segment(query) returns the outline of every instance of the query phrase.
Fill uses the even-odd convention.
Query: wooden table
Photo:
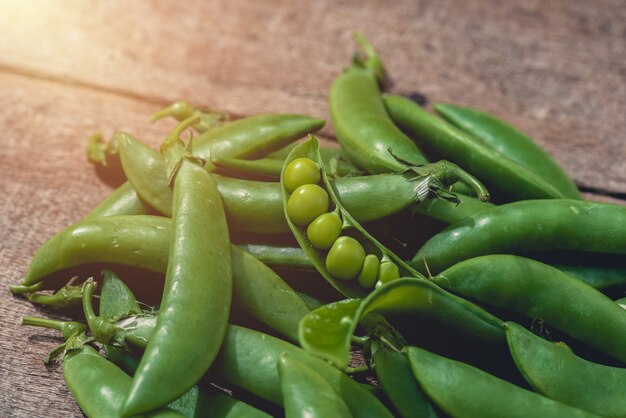
[[[616,201],[626,196],[626,12],[623,0],[566,0],[511,2],[451,0],[272,2],[237,0],[170,2],[144,1],[131,2],[27,1],[0,0],[0,123],[3,149],[0,155],[2,210],[0,214],[0,289],[0,417],[62,417],[82,415],[64,385],[59,367],[46,368],[40,360],[57,342],[49,332],[19,327],[21,316],[49,314],[8,293],[7,286],[20,280],[34,251],[51,235],[80,218],[112,190],[85,159],[85,139],[96,130],[108,135],[115,130],[127,130],[155,147],[173,124],[167,122],[150,125],[146,116],[161,106],[178,99],[243,115],[265,112],[300,112],[327,118],[326,97],[330,83],[348,61],[354,49],[350,31],[358,28],[379,47],[394,82],[393,93],[419,92],[432,101],[447,101],[478,107],[496,113],[523,129],[549,150],[586,193],[587,198]],[[333,135],[329,124],[324,132]]]

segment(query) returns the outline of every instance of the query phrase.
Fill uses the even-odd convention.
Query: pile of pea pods
[[[157,112],[152,118],[175,117],[179,122],[156,151],[126,132],[117,132],[109,143],[96,136],[89,139],[88,156],[96,163],[123,170],[127,181],[77,223],[54,235],[36,252],[22,282],[11,287],[12,293],[25,295],[32,303],[58,307],[60,317],[74,320],[24,317],[23,324],[60,330],[65,341],[44,360],[61,360],[66,384],[87,417],[501,417],[626,417],[626,302],[619,300],[626,288],[626,206],[584,201],[575,184],[546,152],[532,140],[497,117],[475,109],[436,103],[434,115],[406,97],[383,94],[387,76],[378,53],[363,36],[354,36],[362,50],[330,87],[329,108],[339,147],[322,146],[314,135],[325,121],[302,114],[264,114],[230,121],[224,113],[196,109],[183,100]],[[181,140],[191,128],[196,134],[190,141]]]

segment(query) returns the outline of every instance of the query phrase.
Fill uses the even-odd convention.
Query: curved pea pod
[[[437,414],[413,375],[407,357],[399,350],[405,346],[404,341],[399,341],[398,347],[392,347],[391,341],[396,342],[394,336],[399,334],[394,332],[383,335],[378,335],[374,332],[368,333],[370,343],[371,359],[370,363],[383,390],[402,418],[437,418]]]
[[[433,237],[423,245],[411,262],[412,267],[422,270],[425,259],[430,271],[435,274],[465,259],[489,254],[506,253],[510,254],[549,250],[577,250],[602,253],[622,254],[626,253],[626,207],[612,204],[561,199],[514,202],[478,212],[452,225]]]
[[[450,268],[433,278],[433,282],[455,294],[521,314],[531,318],[541,319],[547,324],[621,361],[626,363],[626,316],[620,307],[600,292],[560,271],[542,263],[522,257],[509,255],[491,255],[467,260]]]
[[[132,379],[115,365],[104,358],[88,345],[84,345],[82,348],[73,351],[66,355],[63,366],[63,374],[69,389],[83,412],[89,417],[119,417],[120,411],[124,401],[130,391]],[[185,416],[168,408],[158,410],[144,415],[150,417],[183,417]]]
[[[307,351],[327,359],[338,367],[345,367],[348,363],[351,338],[358,324],[372,314],[417,318],[424,322],[436,323],[437,329],[444,329],[454,334],[456,339],[480,344],[484,349],[501,347],[504,343],[504,335],[502,327],[502,321],[474,304],[452,294],[424,279],[410,278],[401,278],[379,287],[363,300],[351,299],[328,304],[312,311],[301,320],[299,329],[300,343]]]
[[[590,362],[579,357],[570,351],[537,336],[516,323],[508,322],[505,325],[507,339],[512,357],[523,376],[536,391],[548,397],[572,406],[582,409],[607,417],[626,417],[626,400],[624,393],[626,386],[626,369],[606,366]]]
[[[240,244],[239,247],[252,255],[260,261],[271,267],[283,267],[310,270],[316,270],[308,257],[300,247],[294,247],[264,244]]]
[[[429,148],[475,175],[482,181],[488,181],[498,188],[520,199],[539,199],[562,198],[568,197],[541,177],[514,161],[490,148],[483,145],[475,139],[451,125],[428,112],[412,101],[403,97],[387,95],[384,99],[385,106],[394,122],[405,128],[415,135],[420,143],[426,144]]]
[[[552,266],[582,281],[597,290],[604,291],[615,288],[623,288],[626,284],[626,267],[608,266],[591,265],[556,263],[547,262]]]
[[[498,418],[505,416],[512,418],[522,417],[545,418],[599,417],[597,415],[575,408],[521,388],[466,364],[445,358],[416,347],[409,347],[406,351],[414,375],[429,398],[447,414],[454,418]]]
[[[45,286],[46,276],[64,269],[91,263],[113,263],[149,269],[158,273],[166,273],[172,222],[169,218],[146,215],[131,215],[85,220],[73,225],[50,240],[33,257],[29,270],[21,286],[10,287],[15,292],[31,291],[35,288]],[[309,311],[305,304],[285,282],[269,268],[255,258],[236,247],[231,245],[231,259],[233,275],[234,297],[241,309],[293,340],[297,340],[297,321]]]
[[[304,158],[314,161],[320,169],[321,177],[322,192],[326,194],[333,207],[329,207],[323,212],[335,211],[342,223],[342,231],[349,228],[350,236],[362,247],[367,254],[375,254],[379,260],[387,260],[396,264],[401,270],[402,275],[407,276],[424,277],[414,270],[396,255],[390,251],[366,231],[353,217],[343,205],[336,190],[328,179],[319,152],[319,144],[316,138],[312,137],[309,140],[294,148],[285,161],[281,182],[282,195],[285,217],[290,228],[300,246],[318,271],[330,284],[347,297],[363,297],[370,291],[354,280],[347,280],[338,278],[330,272],[327,266],[327,259],[332,250],[328,252],[319,249],[314,246],[307,235],[307,226],[299,225],[291,218],[289,205],[290,197],[296,193],[290,193],[285,186],[285,171],[291,162],[300,158]],[[356,268],[355,278],[361,267],[359,264]],[[348,237],[344,235],[338,238],[336,242]],[[315,188],[321,188],[315,184]]]
[[[194,141],[194,154],[206,160],[215,157],[243,157],[258,158],[284,146],[296,139],[318,130],[325,124],[323,120],[302,115],[278,114],[267,114],[244,118],[215,128],[201,134]],[[147,199],[145,204],[141,197],[144,189],[138,194],[127,182],[121,186],[89,213],[87,217],[146,214],[149,206],[155,207],[155,203]],[[156,209],[171,215],[171,206],[158,204]],[[162,182],[158,181],[154,187],[162,189]],[[213,165],[206,165],[207,170],[211,170]],[[158,179],[165,174],[159,174]],[[152,192],[145,191],[152,196]]]
[[[488,147],[518,163],[541,177],[563,193],[564,197],[575,199],[582,199],[581,194],[574,183],[552,157],[532,139],[502,120],[488,113],[470,108],[448,104],[436,103],[433,108],[439,115],[459,129],[476,138]]]
[[[334,418],[351,418],[352,414],[338,393],[314,370],[297,360],[291,358],[287,355],[282,355],[278,360],[278,372],[280,377],[286,418]]]
[[[306,366],[316,371],[340,396],[345,402],[353,416],[360,417],[384,418],[393,416],[372,392],[323,360],[315,357],[298,347],[284,341],[256,331],[236,326],[230,326],[219,357],[211,371],[226,382],[248,391],[262,398],[279,405],[283,405],[283,396],[277,366],[277,362],[281,355],[285,355],[302,363]]]
[[[376,72],[371,66],[358,63],[343,71],[333,82],[329,95],[329,108],[336,134],[338,139],[349,158],[371,174],[390,172],[404,172],[407,167],[394,157],[399,156],[404,161],[416,166],[427,164],[427,160],[412,140],[402,133],[388,117],[382,101]],[[368,47],[366,51],[370,59],[380,61],[376,52],[371,45],[366,44]]]

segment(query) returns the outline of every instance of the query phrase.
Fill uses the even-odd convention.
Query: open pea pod
[[[626,417],[626,399],[624,395],[626,388],[626,369],[597,364],[578,357],[571,351],[543,339],[515,323],[507,322],[505,326],[507,339],[512,357],[523,376],[536,391],[552,399],[607,417]]]
[[[417,317],[425,321],[436,323],[439,327],[453,333],[461,340],[478,341],[485,347],[504,346],[504,333],[501,321],[481,308],[444,290],[425,279],[403,278],[388,283],[378,288],[363,300],[354,299],[337,302],[322,306],[303,317],[300,323],[299,338],[301,346],[308,351],[325,358],[339,367],[345,367],[348,363],[351,338],[358,324],[363,323],[369,330],[372,326],[363,322],[371,314]]]
[[[405,276],[424,277],[378,241],[363,228],[344,207],[333,184],[329,180],[319,150],[319,143],[315,137],[310,136],[309,140],[295,147],[286,158],[281,177],[281,187],[285,217],[291,230],[299,244],[314,266],[327,281],[347,298],[362,297],[368,294],[376,282]],[[297,161],[304,161],[309,177],[301,179],[293,173],[288,173]],[[428,180],[423,180],[424,188],[418,188],[416,201],[424,199],[429,192]],[[323,233],[311,233],[312,228],[323,216],[329,216],[331,220],[318,228]],[[373,267],[368,269],[365,258],[371,256]],[[333,251],[342,246],[349,249],[339,255],[340,251]],[[299,193],[306,188],[314,194]],[[363,272],[367,271],[367,277],[362,280]],[[335,221],[335,228],[327,227]],[[314,196],[314,203],[308,198]]]

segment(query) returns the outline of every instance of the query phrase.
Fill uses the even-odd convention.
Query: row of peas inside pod
[[[363,295],[365,291],[403,276],[420,276],[369,234],[350,214],[342,205],[332,184],[329,180],[319,152],[319,144],[316,138],[311,136],[308,141],[295,147],[286,159],[281,177],[286,217],[295,237],[321,273],[339,290],[343,292],[349,287],[355,296]]]

